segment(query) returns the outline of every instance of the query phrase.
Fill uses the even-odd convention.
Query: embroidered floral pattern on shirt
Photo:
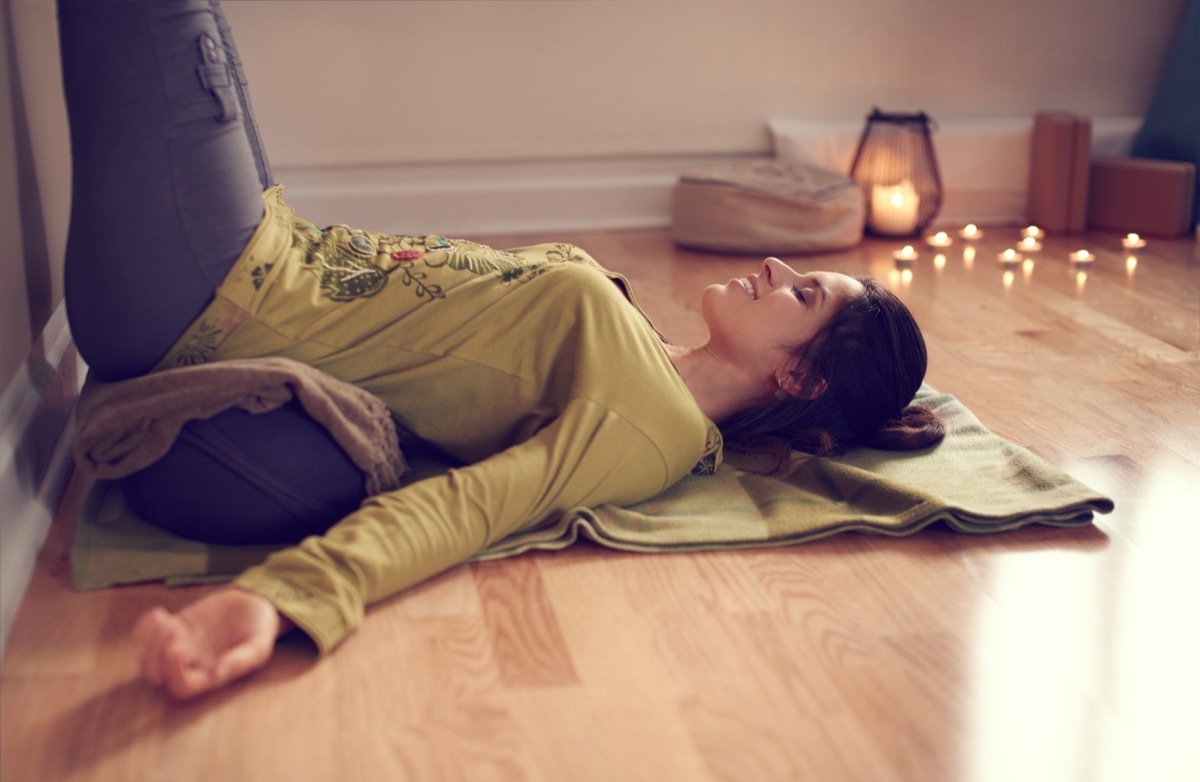
[[[192,324],[156,369],[160,369],[175,366],[186,366],[204,363],[212,359],[225,339],[248,317],[247,312],[236,304],[218,297],[197,321]]]
[[[723,437],[718,428],[710,423],[707,434],[704,454],[691,471],[691,475],[713,475],[722,460],[723,444]]]
[[[259,289],[275,264],[268,263],[254,267],[251,272],[252,281],[255,291]]]
[[[428,247],[430,254],[426,256],[425,263],[432,268],[447,266],[455,270],[468,271],[478,275],[484,275],[499,271],[504,272],[521,266],[526,263],[519,257],[511,253],[466,240],[450,240],[439,237],[427,237],[427,239],[437,239],[444,244]]]
[[[207,362],[221,342],[222,329],[206,319],[202,319],[192,330],[187,341],[180,348],[177,354],[176,363],[182,366],[188,366]]]
[[[333,226],[321,232],[310,225],[304,225],[303,230],[293,231],[294,245],[303,245],[311,251],[302,254],[306,266],[318,279],[324,295],[331,300],[342,302],[372,296],[384,288],[389,275],[400,265],[391,256],[392,248],[383,246],[376,236],[342,226]]]
[[[398,236],[350,229],[346,226],[336,225],[321,229],[306,221],[295,219],[293,223],[293,245],[305,267],[318,278],[324,296],[333,301],[344,302],[371,296],[379,292],[393,277],[421,298],[431,300],[445,298],[443,285],[430,281],[429,269],[448,268],[481,276],[495,273],[502,284],[535,276],[530,272],[545,264],[529,261],[512,253],[467,240],[453,240],[438,236]],[[554,261],[583,260],[570,245],[556,245]],[[259,288],[270,267],[253,270],[255,288]]]

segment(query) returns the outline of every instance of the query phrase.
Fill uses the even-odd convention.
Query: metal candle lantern
[[[942,189],[931,138],[932,120],[923,112],[912,114],[883,113],[876,107],[869,116],[856,151],[850,174],[862,187],[866,203],[866,228],[871,233],[887,236],[908,236],[918,234],[933,220],[941,207]]]

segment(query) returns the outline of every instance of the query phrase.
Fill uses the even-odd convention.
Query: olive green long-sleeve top
[[[234,582],[266,597],[327,652],[360,622],[366,606],[465,560],[506,535],[580,507],[638,502],[656,495],[689,473],[712,471],[720,457],[720,434],[697,406],[665,351],[663,340],[638,307],[624,278],[601,269],[586,253],[570,245],[551,244],[506,251],[437,236],[405,237],[316,225],[296,218],[278,186],[264,192],[265,218],[213,299],[158,368],[227,358],[278,355],[303,361],[374,393],[388,405],[405,429],[461,460],[466,465],[372,498],[324,534],[278,553]]]

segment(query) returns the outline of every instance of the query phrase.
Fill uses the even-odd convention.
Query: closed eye
[[[792,290],[793,294],[803,303],[807,304],[804,291],[797,285],[793,285]]]

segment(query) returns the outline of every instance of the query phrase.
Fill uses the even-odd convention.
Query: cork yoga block
[[[1030,222],[1053,232],[1083,232],[1087,224],[1091,142],[1091,120],[1064,112],[1041,112],[1035,115],[1030,154],[1030,172],[1027,210]]]
[[[1088,223],[1092,229],[1175,237],[1190,232],[1196,188],[1196,167],[1188,162],[1126,157],[1098,157],[1091,160]]]

